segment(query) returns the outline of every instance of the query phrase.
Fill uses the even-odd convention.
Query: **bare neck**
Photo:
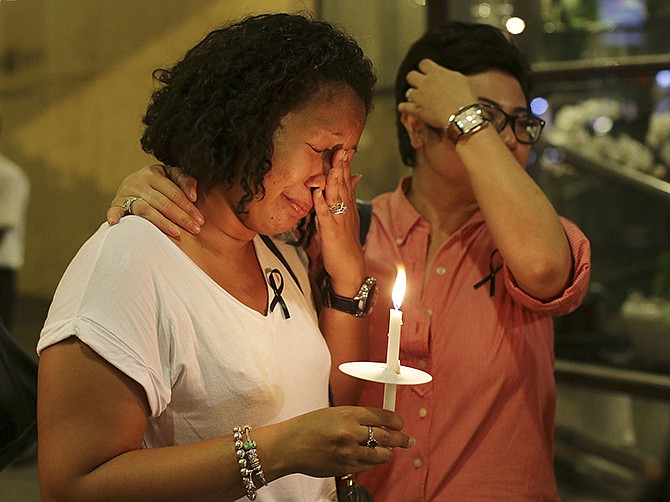
[[[427,167],[417,167],[415,171],[410,189],[407,195],[409,200],[416,209],[430,223],[430,231],[429,244],[424,275],[424,286],[430,275],[433,264],[439,251],[446,242],[477,210],[477,204],[467,187],[459,187],[444,176]]]
[[[237,257],[247,255],[249,248],[253,246],[252,241],[256,233],[245,226],[236,212],[230,201],[220,191],[214,190],[205,195],[200,194],[196,205],[203,216],[206,223],[202,226],[201,231],[193,240],[201,249],[207,249],[211,252],[220,254],[234,261]]]
[[[411,186],[407,195],[408,199],[421,215],[430,223],[432,236],[441,235],[449,236],[458,230],[476,211],[478,207],[471,192],[455,185],[447,179],[431,170],[419,168],[414,171]]]
[[[183,232],[180,237],[173,239],[186,255],[215,282],[240,302],[264,315],[267,313],[267,291],[264,275],[258,260],[253,242],[256,233],[246,227],[227,203],[216,195],[200,197],[197,205],[206,220],[198,236]]]

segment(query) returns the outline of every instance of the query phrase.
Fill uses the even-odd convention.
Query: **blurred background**
[[[666,0],[492,0],[488,1],[408,0],[188,0],[0,0],[0,153],[21,166],[31,183],[25,237],[25,262],[18,272],[19,297],[12,333],[32,356],[55,287],[76,251],[101,223],[117,186],[126,175],[153,161],[140,149],[141,117],[152,89],[151,71],[172,63],[214,27],[247,14],[271,11],[303,11],[341,26],[353,35],[375,64],[379,79],[374,104],[353,167],[364,175],[357,194],[365,199],[394,188],[405,171],[397,154],[393,90],[396,68],[409,46],[430,25],[449,18],[493,24],[506,30],[532,61],[536,82],[531,109],[549,123],[541,142],[535,146],[528,168],[561,213],[576,222],[593,242],[592,285],[582,308],[556,322],[556,373],[559,389],[556,435],[556,469],[564,501],[641,501],[647,488],[663,481],[670,428],[670,97],[670,3]],[[34,463],[30,460],[0,472],[0,502],[39,500]]]

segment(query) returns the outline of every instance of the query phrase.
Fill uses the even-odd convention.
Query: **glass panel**
[[[588,0],[584,1],[568,0],[545,0],[538,2],[502,0],[472,0],[468,2],[450,2],[449,18],[488,23],[502,27],[507,26],[512,33],[517,33],[515,27],[519,25],[517,17],[522,20],[525,28],[517,37],[520,46],[525,48],[534,63],[575,60],[648,56],[664,54],[668,51],[667,32],[670,27],[670,3],[665,0]]]
[[[577,222],[591,240],[593,260],[591,289],[585,303],[576,313],[557,320],[557,357],[566,357],[670,374],[670,164],[670,89],[661,86],[655,79],[658,75],[641,70],[634,75],[597,78],[569,82],[541,81],[535,89],[547,111],[542,114],[549,124],[530,170],[554,203],[558,212]]]

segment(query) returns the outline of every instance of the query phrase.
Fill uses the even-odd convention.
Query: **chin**
[[[258,233],[262,235],[275,235],[283,233],[294,229],[297,224],[297,221],[289,221],[285,222],[272,222],[268,223],[264,222],[264,224],[248,226]]]

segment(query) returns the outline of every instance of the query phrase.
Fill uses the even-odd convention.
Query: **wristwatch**
[[[366,317],[371,311],[376,301],[377,293],[376,279],[373,277],[367,277],[361,286],[357,294],[352,298],[345,297],[338,295],[333,291],[331,283],[331,277],[327,275],[324,280],[323,286],[321,292],[321,297],[324,308],[332,308],[350,314],[357,317]]]
[[[477,104],[471,104],[460,109],[449,118],[449,124],[446,129],[447,136],[455,145],[461,137],[472,134],[480,130],[490,122],[484,113],[481,105]]]

